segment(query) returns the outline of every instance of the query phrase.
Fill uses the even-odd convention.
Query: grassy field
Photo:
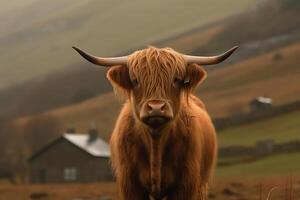
[[[218,138],[219,146],[222,147],[235,145],[242,146],[254,146],[257,141],[272,139],[277,143],[287,142],[300,139],[300,129],[299,125],[300,119],[300,110],[296,111],[271,118],[263,120],[256,121],[252,123],[238,126],[223,130],[218,133]],[[217,176],[221,178],[228,177],[249,176],[247,177],[258,176],[267,176],[296,175],[300,175],[300,153],[288,153],[284,154],[278,154],[257,159],[253,158],[244,158],[244,157],[220,159],[220,162],[235,162],[239,160],[238,164],[227,166],[219,166],[217,170]]]
[[[300,153],[289,153],[287,154],[282,154],[274,155],[258,159],[254,161],[237,164],[229,166],[224,166],[218,167],[216,171],[216,175],[218,178],[239,177],[261,177],[284,176],[300,176]]]
[[[82,61],[69,47],[77,45],[92,52],[106,56],[113,55],[126,51],[133,48],[139,47],[170,36],[175,35],[199,26],[213,22],[243,11],[253,5],[253,1],[247,0],[225,0],[221,2],[217,0],[206,1],[188,0],[190,1],[171,0],[161,1],[157,0],[149,1],[144,1],[134,0],[130,1],[108,0],[100,1],[96,0],[80,1],[76,2],[68,0],[60,1],[51,1],[46,4],[42,1],[35,1],[24,5],[22,10],[25,14],[20,16],[25,22],[21,25],[16,24],[9,29],[8,25],[6,32],[1,35],[0,40],[0,45],[5,48],[0,49],[1,71],[0,82],[1,88],[17,82],[46,74]],[[15,4],[4,4],[13,11],[4,15],[13,15],[18,12],[13,9]],[[27,23],[26,19],[33,15],[35,18]],[[17,29],[17,28],[22,25],[22,30]]]
[[[221,147],[228,146],[237,145],[250,146],[254,146],[257,141],[269,139],[274,139],[274,141],[279,143],[284,142],[288,142],[288,141],[300,139],[300,128],[299,124],[300,120],[300,111],[296,111],[294,112],[285,114],[268,119],[256,121],[256,122],[244,125],[234,127],[225,130],[218,133],[219,144]]]

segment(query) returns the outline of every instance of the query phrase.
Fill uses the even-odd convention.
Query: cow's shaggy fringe
[[[171,90],[165,83],[173,82],[174,78],[179,78],[184,78],[186,71],[186,62],[182,55],[170,48],[163,48],[161,49],[153,47],[149,47],[149,48],[135,52],[129,56],[128,63],[127,65],[130,69],[130,78],[134,80],[135,78],[138,82],[143,81],[150,83],[143,88],[139,88],[144,91],[143,92],[146,98],[153,95],[162,98],[163,98],[167,95],[164,92]],[[174,75],[178,76],[179,77],[174,77]]]

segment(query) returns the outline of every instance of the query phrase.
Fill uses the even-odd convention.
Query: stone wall
[[[277,116],[284,113],[295,111],[300,109],[300,101],[296,101],[291,103],[279,106],[270,107],[270,108],[259,111],[253,111],[246,113],[237,114],[237,115],[220,118],[213,119],[213,122],[215,126],[218,131],[234,126],[238,125],[245,124],[255,121],[272,117]]]

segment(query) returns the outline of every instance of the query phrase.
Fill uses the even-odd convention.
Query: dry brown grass
[[[216,200],[235,200],[239,199],[260,200],[298,200],[300,196],[300,177],[293,177],[292,179],[289,177],[281,177],[277,177],[259,178],[255,177],[249,178],[242,177],[223,179],[217,179],[211,188],[211,192]]]
[[[86,199],[90,198],[90,199],[103,196],[109,196],[113,198],[113,199],[117,199],[116,194],[117,196],[115,183],[105,183],[83,184],[59,184],[37,185],[12,185],[8,183],[0,183],[0,200],[27,200],[34,199],[30,196],[34,194],[37,195],[47,195],[39,199],[48,200],[69,200],[77,198],[80,199]]]
[[[291,179],[287,177],[282,177],[254,178],[256,177],[248,178],[240,178],[216,179],[212,185],[210,191],[210,199],[221,200],[236,200],[240,199],[251,200],[265,200],[269,198],[269,200],[298,200],[300,195],[300,177],[294,177]],[[74,198],[93,199],[102,196],[109,196],[116,200],[117,198],[117,191],[115,183],[101,183],[79,184],[59,184],[37,185],[12,185],[8,182],[0,181],[0,200],[28,200],[32,194],[45,194],[48,196],[42,199],[47,200],[70,200]],[[272,189],[272,194],[269,193]],[[290,184],[292,179],[292,185]]]

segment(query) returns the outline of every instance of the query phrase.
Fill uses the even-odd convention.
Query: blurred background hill
[[[115,1],[88,1],[84,3],[74,4],[70,9],[67,2],[58,4],[54,2],[52,7],[38,0],[26,5],[22,4],[15,8],[12,4],[12,8],[16,9],[22,6],[24,25],[11,25],[20,21],[7,22],[7,27],[0,38],[1,50],[1,83],[0,98],[1,118],[13,118],[46,111],[55,108],[71,104],[111,91],[111,87],[105,77],[105,69],[94,67],[84,61],[69,48],[73,45],[77,45],[95,54],[106,56],[125,54],[149,44],[163,47],[170,46],[181,52],[202,55],[216,54],[236,44],[240,44],[240,50],[230,62],[235,62],[264,54],[270,51],[275,51],[299,40],[299,13],[297,9],[298,2],[269,0],[264,2],[234,1],[218,3],[209,3],[194,1],[189,2],[182,6],[180,1],[173,2],[174,10],[166,9],[167,5],[153,2],[149,5],[119,2],[116,7],[110,5]],[[153,21],[145,22],[125,13],[133,13],[143,9],[145,19]],[[101,42],[101,38],[108,38],[105,32],[117,34],[121,30],[126,30],[127,34],[109,35],[113,40],[106,39]],[[162,10],[154,17],[148,17],[159,4]],[[101,7],[105,11],[106,5],[112,11],[98,12],[89,9]],[[60,22],[65,26],[69,23],[74,30],[60,29]],[[51,9],[58,10],[60,14],[51,15]],[[35,10],[37,17],[32,17],[30,9]],[[130,22],[126,29],[122,20]],[[80,24],[76,29],[70,21]],[[117,8],[124,11],[115,15]],[[34,18],[27,21],[25,15]],[[218,14],[218,9],[222,9],[222,14]],[[102,18],[110,20],[102,22]],[[155,22],[155,26],[151,26],[151,22]],[[167,18],[163,16],[178,16]],[[41,13],[50,13],[45,16]],[[94,16],[87,17],[88,13]],[[200,7],[202,12],[197,12]],[[128,6],[124,10],[122,6]],[[16,30],[14,26],[21,28]],[[40,14],[37,10],[42,10]],[[180,19],[186,23],[178,21]]]
[[[263,117],[230,126],[218,131],[220,148],[240,146],[246,147],[255,146],[259,141],[272,140],[275,144],[299,140],[300,106],[296,107],[300,100],[300,12],[300,2],[296,0],[229,0],[219,1],[215,0],[161,1],[89,0],[76,2],[69,0],[53,1],[37,0],[1,2],[0,11],[0,144],[0,154],[7,158],[3,169],[22,172],[20,165],[30,154],[60,135],[73,124],[78,132],[86,132],[92,122],[96,124],[101,137],[108,140],[117,115],[121,107],[123,100],[114,94],[105,74],[107,69],[91,65],[78,56],[70,47],[76,45],[96,55],[107,56],[124,55],[150,45],[161,47],[171,47],[180,52],[197,55],[212,55],[220,53],[235,45],[240,45],[239,50],[227,61],[221,65],[207,67],[208,77],[195,93],[205,102],[209,112],[214,120],[234,118],[254,114],[250,102],[257,97],[262,96],[272,99],[272,109],[293,108],[278,112],[273,111]],[[283,152],[282,154],[256,158],[250,156],[222,158],[220,162],[227,165],[217,169],[217,176],[222,177],[242,176],[237,168],[242,167],[248,169],[249,175],[274,175],[293,173],[300,175],[299,152]],[[269,169],[273,165],[282,165],[286,167]],[[262,173],[267,167],[269,173]],[[294,165],[289,164],[292,160]]]
[[[163,1],[142,2],[137,0],[131,1],[107,0],[102,1],[92,0],[75,3],[69,0],[57,1],[50,1],[39,0],[26,3],[6,3],[9,9],[2,12],[3,27],[0,39],[1,78],[0,89],[2,89],[0,106],[2,115],[15,116],[30,114],[72,103],[73,96],[81,90],[85,90],[94,95],[109,91],[110,87],[105,78],[103,69],[94,69],[75,54],[71,47],[77,45],[94,53],[105,56],[124,54],[156,42],[223,19],[233,15],[252,6],[249,0],[219,1]],[[39,97],[37,107],[31,106],[24,106],[23,99],[27,97],[34,101]],[[4,17],[10,14],[19,13],[9,20]],[[49,94],[54,98],[50,103],[47,98]],[[144,16],[142,20],[137,16]],[[173,9],[168,9],[171,4]],[[53,95],[59,93],[64,95]]]

